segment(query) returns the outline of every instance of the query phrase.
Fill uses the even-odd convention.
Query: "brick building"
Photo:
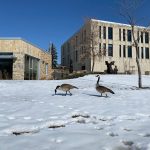
[[[0,38],[0,79],[5,79],[12,80],[10,79],[17,80],[32,80],[47,79],[51,79],[52,71],[52,59],[51,54],[24,40],[20,38]]]

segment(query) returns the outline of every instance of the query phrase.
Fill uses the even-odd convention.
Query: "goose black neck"
[[[99,84],[100,76],[98,76],[97,84]]]

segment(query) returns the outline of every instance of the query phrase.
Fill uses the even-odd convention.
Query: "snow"
[[[120,23],[108,21],[100,20],[92,19],[92,21],[97,21],[101,23],[109,24],[121,26],[131,27],[131,25],[129,24]],[[138,28],[145,29],[147,27],[141,26],[135,26]]]
[[[105,96],[101,97],[99,93],[96,91],[95,86],[97,79],[94,75],[89,75],[78,79],[51,81],[0,81],[0,150],[30,150],[28,149],[37,150],[112,150],[150,150],[150,131],[149,127],[150,123],[150,89],[137,89],[137,75],[101,75],[100,84],[112,89],[115,93],[114,95],[109,93],[107,99]],[[72,96],[68,95],[64,97],[64,92],[58,90],[58,95],[54,95],[54,90],[56,86],[64,83],[68,83],[78,87],[80,89],[75,89],[71,90]],[[147,87],[150,86],[150,76],[143,76],[143,86]]]

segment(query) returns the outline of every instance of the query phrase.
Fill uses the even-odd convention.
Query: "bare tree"
[[[139,55],[138,57],[139,49],[139,40],[140,40],[142,35],[141,33],[147,32],[148,28],[142,28],[138,31],[139,33],[140,34],[136,36],[136,32],[135,32],[136,30],[135,29],[138,24],[138,11],[142,3],[142,0],[121,0],[119,4],[120,6],[120,15],[124,17],[124,18],[131,27],[132,38],[133,40],[132,46],[136,47],[135,48],[136,54],[136,60],[138,71],[138,87],[141,88],[142,88],[142,82],[141,67],[139,61]]]
[[[105,49],[99,47],[99,29],[98,22],[96,21],[94,21],[90,19],[89,18],[86,22],[86,24],[90,25],[90,29],[89,33],[86,34],[86,39],[83,40],[81,44],[81,45],[83,52],[80,57],[81,61],[85,60],[86,59],[90,58],[92,62],[92,65],[91,72],[94,72],[94,68],[96,59],[98,57],[100,58],[106,54],[106,50],[103,50]]]

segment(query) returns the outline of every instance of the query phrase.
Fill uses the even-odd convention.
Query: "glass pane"
[[[25,65],[24,78],[25,80],[29,80],[29,56],[25,56]]]

